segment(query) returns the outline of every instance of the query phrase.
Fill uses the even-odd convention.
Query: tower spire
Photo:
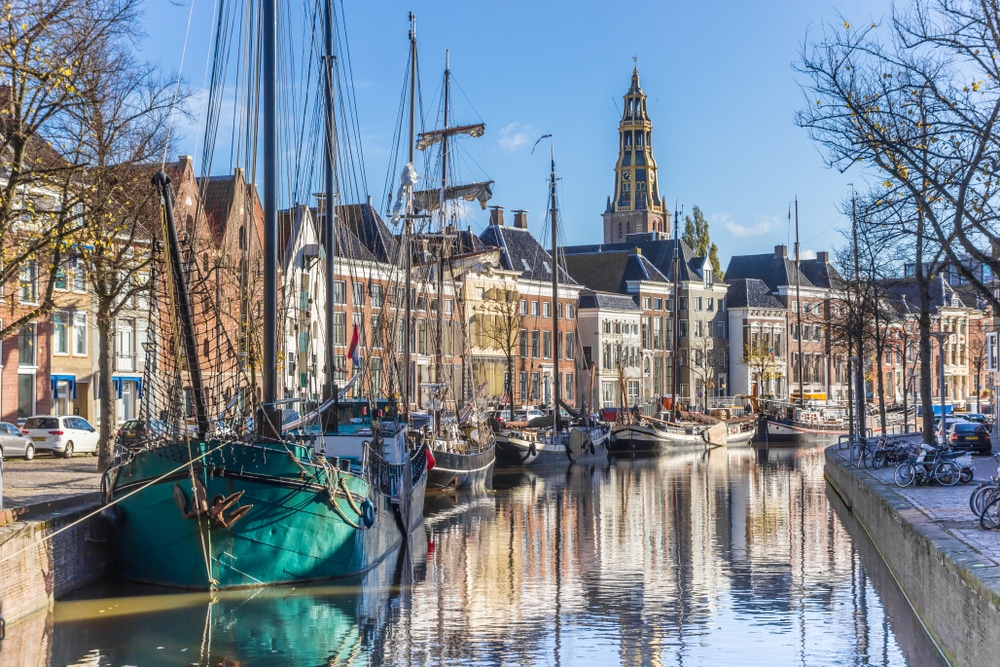
[[[633,57],[634,65],[630,86],[624,97],[623,113],[619,125],[619,154],[615,169],[615,186],[608,209],[604,214],[604,243],[615,243],[624,242],[629,234],[653,232],[659,238],[669,238],[670,215],[661,199],[658,186],[656,161],[653,155],[651,140],[652,125],[647,112],[646,96],[641,87],[637,66]]]

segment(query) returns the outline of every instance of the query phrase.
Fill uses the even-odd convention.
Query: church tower
[[[653,156],[651,141],[652,125],[647,113],[646,96],[640,87],[638,70],[634,67],[630,88],[624,96],[623,115],[619,125],[619,154],[615,169],[615,183],[614,194],[609,197],[604,215],[604,243],[624,243],[629,234],[652,233],[652,238],[664,239],[669,238],[670,216],[661,199],[658,188],[656,161]]]

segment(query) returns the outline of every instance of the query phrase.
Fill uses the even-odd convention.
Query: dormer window
[[[711,268],[706,267],[704,270],[704,284],[709,287],[713,285],[714,279],[714,274]]]

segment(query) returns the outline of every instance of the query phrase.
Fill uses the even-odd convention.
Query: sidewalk
[[[879,492],[884,496],[890,497],[894,494],[904,499],[927,520],[976,552],[985,560],[995,565],[1000,565],[1000,531],[986,531],[981,528],[978,517],[973,514],[969,506],[969,497],[978,484],[996,474],[996,463],[991,456],[974,456],[975,476],[973,482],[946,487],[935,484],[927,484],[902,488],[894,483],[895,464],[879,470],[868,468],[852,468],[853,473],[870,484],[874,483],[880,486]],[[838,455],[847,463],[850,452],[846,449],[839,450],[835,447],[828,450],[831,454]]]
[[[48,505],[54,508],[71,501],[98,499],[101,475],[97,470],[97,458],[89,455],[79,455],[68,459],[39,456],[31,461],[20,459],[8,458],[3,461],[3,510],[14,510],[30,506]]]

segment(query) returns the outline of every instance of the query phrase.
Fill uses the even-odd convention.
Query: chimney
[[[774,251],[775,257],[779,258],[783,258],[787,256],[787,247],[784,245],[776,245]]]
[[[818,263],[822,264],[826,264],[828,261],[828,252],[824,251],[817,251],[816,255],[816,259]]]
[[[520,229],[527,229],[527,210],[514,210],[514,227]]]
[[[504,222],[503,214],[504,208],[501,206],[490,206],[490,225],[503,226]]]
[[[643,255],[640,247],[634,247],[632,252],[631,254],[639,256]]]
[[[193,160],[192,156],[186,155],[181,155],[178,160],[181,172],[185,172],[190,166],[193,170]]]

